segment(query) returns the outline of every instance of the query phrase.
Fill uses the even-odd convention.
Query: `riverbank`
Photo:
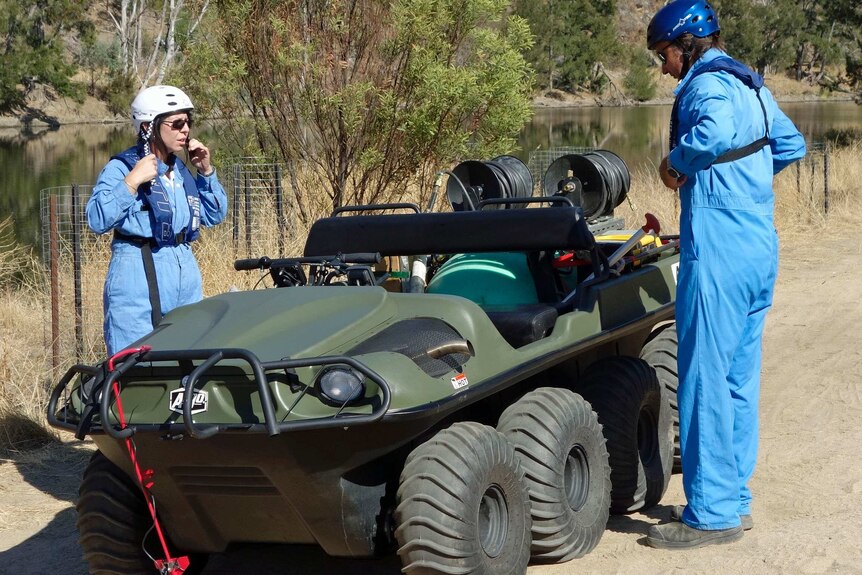
[[[47,127],[58,127],[62,125],[123,123],[128,121],[126,115],[113,115],[103,101],[88,96],[80,103],[58,95],[46,86],[39,86],[28,96],[24,110],[0,115],[0,130],[28,130]],[[673,101],[673,90],[677,82],[668,76],[658,78],[657,97],[651,100],[639,102],[627,98],[616,88],[622,85],[623,74],[610,72],[611,86],[601,96],[584,92],[572,93],[559,90],[545,90],[536,94],[533,100],[534,108],[614,107],[672,105]],[[825,91],[822,87],[792,80],[783,75],[767,74],[765,82],[779,102],[802,102],[853,101],[853,94],[848,92]]]

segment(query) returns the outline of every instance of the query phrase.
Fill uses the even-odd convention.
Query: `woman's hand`
[[[189,158],[192,164],[200,174],[207,176],[213,171],[209,149],[198,140],[196,139],[190,139],[188,143],[188,148]]]
[[[124,177],[124,182],[132,195],[136,195],[138,187],[143,184],[150,181],[156,177],[158,173],[158,163],[155,154],[150,154],[140,159],[129,173]]]

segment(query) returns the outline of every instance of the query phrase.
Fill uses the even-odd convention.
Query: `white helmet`
[[[195,109],[189,97],[181,89],[167,85],[156,85],[144,89],[139,92],[131,104],[131,113],[136,131],[140,131],[140,127],[143,122],[150,122],[161,114],[170,113]]]

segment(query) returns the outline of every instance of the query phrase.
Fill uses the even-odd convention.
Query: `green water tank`
[[[468,299],[485,308],[501,308],[538,303],[538,298],[534,282],[524,252],[504,252],[497,253],[459,254],[452,257],[442,265],[426,287],[428,293],[457,295]]]

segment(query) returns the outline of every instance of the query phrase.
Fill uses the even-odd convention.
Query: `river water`
[[[40,240],[39,205],[40,190],[74,184],[92,184],[110,155],[130,145],[134,134],[130,125],[71,125],[25,135],[15,130],[0,130],[0,220],[13,215],[16,239],[26,244],[37,246]],[[666,152],[670,106],[644,106],[640,107],[568,108],[538,108],[530,123],[523,129],[513,154],[525,161],[552,148],[566,147],[607,149],[622,157],[632,171],[642,166],[657,165]],[[818,102],[814,103],[786,103],[781,106],[810,142],[820,141],[830,130],[862,130],[862,107],[849,102]],[[197,136],[215,150],[218,146],[218,131],[205,127]]]

